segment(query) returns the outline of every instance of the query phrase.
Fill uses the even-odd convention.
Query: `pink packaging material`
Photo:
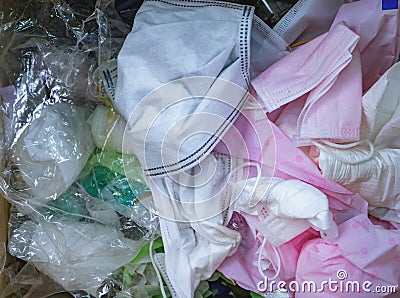
[[[378,225],[373,225],[366,215],[359,215],[347,221],[339,226],[339,238],[329,242],[319,239],[315,239],[310,241],[304,245],[299,258],[297,267],[296,280],[300,283],[307,281],[313,281],[318,285],[330,278],[336,282],[342,280],[344,285],[348,282],[359,282],[361,294],[353,291],[331,291],[326,287],[324,292],[316,293],[304,292],[296,294],[296,297],[338,297],[383,297],[389,293],[368,293],[368,286],[367,291],[363,291],[363,282],[371,282],[369,289],[374,292],[376,286],[397,286],[400,281],[400,230],[387,230]]]
[[[361,59],[363,82],[363,91],[366,91],[398,60],[400,48],[400,34],[398,17],[399,13],[398,9],[386,10],[382,10],[381,1],[373,0],[362,0],[349,3],[341,6],[333,23],[331,28],[338,24],[343,22],[352,30],[360,36],[359,46],[361,53]]]
[[[326,34],[302,46],[273,65],[251,82],[253,89],[267,112],[271,112],[283,106],[287,105],[280,115],[277,121],[291,126],[285,130],[298,146],[310,145],[313,139],[328,139],[342,141],[354,141],[359,139],[361,116],[361,105],[362,95],[360,54],[356,46],[359,38],[356,34],[343,24],[337,24]],[[289,103],[301,99],[305,100],[304,106],[299,110]]]

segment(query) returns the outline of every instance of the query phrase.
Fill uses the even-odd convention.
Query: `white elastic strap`
[[[155,263],[153,255],[153,248],[152,250],[153,244],[153,237],[150,242],[149,249],[149,254],[152,265],[156,273],[160,288],[161,292],[163,298],[167,298],[167,296],[164,287],[163,281],[160,273],[156,264]]]
[[[266,0],[262,0],[263,3],[272,15],[274,15],[274,13],[270,6],[267,2]]]
[[[266,108],[262,106],[262,104],[255,99],[249,99],[246,104],[243,108],[245,110],[263,110]]]
[[[256,163],[248,163],[251,165],[255,166],[257,171],[257,177],[252,190],[250,193],[249,202],[249,207],[252,208],[256,206],[258,202],[254,202],[254,204],[252,204],[252,201],[253,197],[258,185],[261,178],[261,167]]]
[[[256,162],[245,162],[245,163],[239,166],[232,170],[230,174],[232,175],[238,171],[246,167],[250,167],[253,166],[256,168],[257,172],[256,180],[252,189],[249,195],[249,203],[248,207],[251,208],[255,207],[258,202],[251,204],[252,200],[253,197],[257,187],[261,178],[261,169],[260,165]]]
[[[175,210],[180,212],[180,214],[188,219],[189,219],[193,216],[191,214],[187,213],[180,203],[179,205],[177,200],[176,200],[172,190],[166,180],[165,179],[167,178],[164,178],[165,185],[172,204]]]
[[[101,156],[102,156],[104,151],[106,151],[106,149],[105,147],[107,143],[110,138],[112,133],[118,122],[121,116],[121,115],[118,114],[117,118],[115,120],[112,125],[112,126],[107,133],[104,143],[102,146],[101,151]],[[112,113],[115,113],[114,109],[113,111],[112,109]]]
[[[274,251],[278,262],[276,274],[271,277],[267,277],[261,267],[261,261],[262,253],[265,247],[266,243],[266,238],[264,238],[261,245],[258,255],[257,265],[258,269],[259,272],[262,277],[267,280],[274,280],[279,276],[281,268],[281,260],[278,252],[276,248],[273,245],[272,247]]]
[[[340,149],[350,149],[362,144],[366,144],[368,145],[370,150],[369,154],[365,157],[353,161],[345,159],[332,152],[318,142],[312,141],[312,144],[319,148],[322,151],[332,156],[338,160],[344,163],[348,164],[353,165],[365,162],[369,160],[373,157],[374,153],[374,146],[372,142],[368,140],[362,140],[347,144],[338,144],[325,140],[321,140],[320,142],[330,147]]]

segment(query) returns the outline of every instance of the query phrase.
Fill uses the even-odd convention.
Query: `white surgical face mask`
[[[149,176],[162,176],[188,169],[199,163],[211,151],[233,122],[247,99],[247,89],[249,84],[250,50],[251,28],[254,8],[250,6],[216,1],[193,1],[176,0],[172,1],[145,1],[136,15],[132,31],[126,39],[118,57],[118,77],[114,106],[129,123],[125,139],[133,140],[134,151],[140,160],[145,174]]]
[[[250,75],[251,79],[255,78],[264,71],[270,66],[277,61],[289,53],[288,48],[289,46],[285,40],[284,40],[273,30],[259,18],[254,14],[251,34],[250,51]]]
[[[241,171],[232,171],[232,169],[241,167],[237,159],[233,159],[228,156],[213,153],[192,169],[169,177],[147,178],[148,182],[151,189],[155,203],[154,209],[158,210],[160,217],[160,224],[165,252],[165,272],[168,276],[169,286],[176,297],[193,297],[193,293],[200,281],[209,278],[226,257],[234,253],[241,240],[240,234],[236,231],[229,229],[226,225],[229,221],[229,216],[227,210],[231,203],[231,198],[228,185],[230,174],[235,179],[242,176]]]
[[[400,149],[400,95],[398,82],[400,81],[400,63],[396,63],[379,79],[363,97],[362,105],[363,107],[361,127],[361,139],[367,139],[372,141],[377,146],[387,148],[396,148]]]

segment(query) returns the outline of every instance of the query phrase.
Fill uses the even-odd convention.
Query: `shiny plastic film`
[[[146,245],[158,235],[158,218],[140,203],[141,198],[151,199],[151,194],[143,179],[140,163],[130,151],[126,157],[131,165],[128,179],[124,169],[122,154],[122,135],[126,124],[113,108],[107,91],[98,72],[99,66],[115,59],[130,28],[119,16],[113,1],[88,1],[34,0],[30,1],[1,1],[0,41],[1,47],[0,63],[1,129],[1,158],[0,193],[12,205],[9,223],[8,245],[0,242],[0,268],[9,281],[0,297],[45,297],[64,292],[77,297],[105,297],[106,293],[125,291],[137,286],[149,287],[150,294],[159,291],[158,279],[156,283],[151,261],[129,270],[129,279],[120,279],[123,286],[115,288],[105,287],[117,272],[126,269]],[[6,252],[19,259],[14,264],[6,263]]]

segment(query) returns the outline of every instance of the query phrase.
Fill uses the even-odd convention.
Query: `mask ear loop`
[[[175,198],[173,191],[170,186],[166,181],[165,184],[166,188],[168,192],[169,197],[175,210],[179,211],[181,215],[187,218],[188,219],[192,217],[192,215],[187,213],[184,209],[178,202]]]
[[[159,270],[155,262],[153,252],[153,248],[154,236],[153,234],[150,241],[149,250],[149,255],[151,262],[152,265],[155,271],[158,281],[162,297],[163,298],[168,298],[165,291],[164,286],[164,284]],[[167,185],[167,189],[170,194],[170,190],[167,183],[164,183]],[[173,201],[173,198],[172,199]]]
[[[247,102],[245,106],[242,108],[245,110],[264,110],[265,107],[257,100],[255,98],[251,97]]]
[[[266,276],[263,271],[261,267],[261,263],[262,251],[264,250],[266,243],[266,238],[264,238],[260,247],[260,249],[258,253],[258,257],[257,264],[258,270],[260,274],[264,279],[269,280],[274,280],[279,276],[281,269],[281,259],[277,250],[273,245],[272,247],[276,256],[278,264],[276,274],[271,277]]]
[[[261,168],[259,164],[255,162],[245,162],[245,163],[239,166],[232,170],[230,174],[231,176],[238,171],[246,167],[249,167],[254,166],[256,169],[257,173],[256,180],[252,189],[249,195],[248,202],[249,200],[249,204],[248,207],[251,208],[255,207],[256,206],[258,202],[251,204],[252,200],[253,197],[261,178]],[[229,181],[230,185],[233,185],[234,183]]]
[[[164,286],[163,280],[161,276],[160,272],[155,262],[153,252],[153,247],[154,237],[150,240],[149,251],[149,255],[151,262],[156,274],[158,281],[162,297],[164,298],[168,298],[168,297],[165,291]],[[179,208],[178,207],[175,201],[175,198],[169,184],[167,182],[165,178],[164,179],[164,183],[168,192],[168,194],[175,208]]]
[[[263,3],[272,15],[274,15],[275,14],[266,0],[262,0]]]
[[[320,142],[330,147],[340,149],[348,149],[353,148],[361,144],[366,144],[368,145],[370,150],[368,155],[365,157],[353,161],[347,160],[330,151],[325,147],[319,143],[312,140],[312,144],[319,148],[321,150],[340,161],[347,164],[354,165],[365,162],[369,160],[373,157],[374,153],[374,146],[371,141],[367,140],[363,140],[355,142],[348,144],[336,144],[326,140],[321,140]]]

